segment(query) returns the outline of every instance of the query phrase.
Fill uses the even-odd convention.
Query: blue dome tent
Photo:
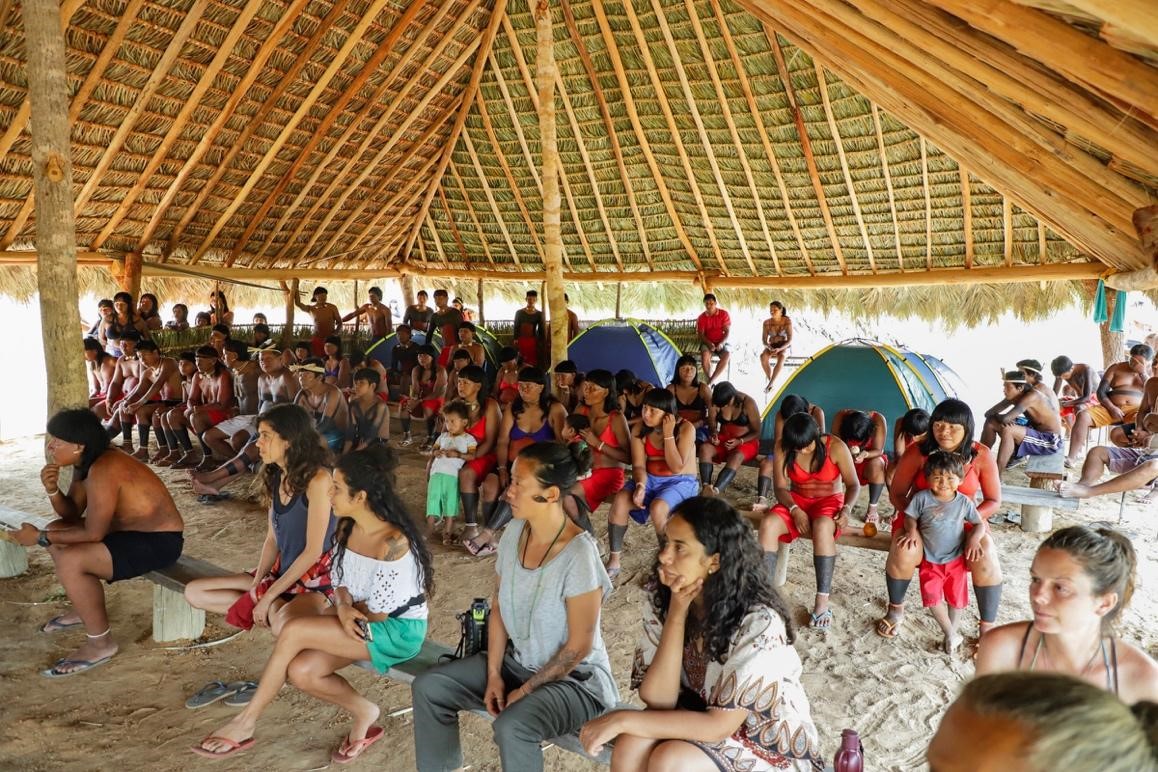
[[[655,385],[665,385],[671,381],[680,352],[674,343],[659,329],[643,321],[629,319],[625,320],[604,320],[591,325],[572,340],[568,348],[568,358],[575,362],[580,371],[587,372],[597,369],[605,369],[614,373],[621,369],[631,370],[639,378]]]
[[[942,400],[957,396],[960,379],[944,362],[934,357],[867,339],[850,339],[824,348],[797,368],[764,410],[761,437],[763,449],[767,449],[774,437],[775,415],[786,395],[796,394],[821,407],[830,421],[840,409],[874,410],[883,414],[889,423],[888,450],[892,447],[891,425],[909,409],[920,408],[930,412]]]
[[[483,345],[485,353],[484,368],[489,376],[498,370],[498,354],[502,346],[494,335],[488,330],[476,324],[475,338]],[[368,347],[366,355],[380,362],[388,370],[391,364],[391,354],[397,342],[397,333],[391,333]],[[425,332],[415,331],[412,335],[414,342],[419,345],[423,345],[427,340]],[[433,338],[433,345],[439,350],[442,346],[442,337],[440,331],[435,331]]]

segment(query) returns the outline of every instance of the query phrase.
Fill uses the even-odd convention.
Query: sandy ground
[[[151,584],[138,580],[115,584],[107,593],[112,626],[122,652],[110,664],[75,678],[49,682],[37,673],[80,642],[80,633],[39,634],[36,626],[67,607],[45,552],[32,549],[28,574],[0,582],[0,706],[0,770],[324,769],[348,722],[337,710],[287,687],[257,728],[258,745],[230,762],[211,762],[195,757],[186,749],[228,719],[231,709],[218,704],[198,711],[185,710],[184,700],[208,681],[256,677],[271,646],[268,632],[253,632],[209,648],[157,644],[151,640]],[[901,638],[889,642],[874,635],[872,624],[884,609],[883,553],[846,547],[840,552],[833,594],[834,627],[827,635],[803,629],[796,644],[804,664],[804,682],[827,754],[834,753],[841,728],[856,727],[863,737],[869,770],[923,769],[924,749],[947,704],[974,668],[965,654],[949,657],[939,652],[940,635],[932,618],[920,609],[916,586],[909,591],[910,613]],[[186,522],[186,553],[238,570],[252,568],[264,532],[264,515],[255,505],[234,501],[212,506],[199,505],[180,473],[164,470]],[[633,528],[627,538],[623,579],[604,607],[602,628],[624,696],[638,625],[642,580],[655,551],[651,528]],[[454,615],[493,586],[493,562],[435,545],[437,590],[432,606],[430,636],[453,644],[459,635]],[[1122,635],[1156,652],[1158,600],[1146,593],[1158,570],[1153,554],[1155,509],[1128,503],[1122,525],[1141,553],[1140,590],[1122,623]],[[37,472],[44,461],[39,438],[0,443],[0,484],[6,506],[42,513],[46,507]],[[1028,618],[1027,570],[1039,538],[1008,525],[995,528],[1007,584],[1000,621]],[[369,751],[363,764],[393,770],[414,769],[410,716],[384,718],[386,737]],[[808,546],[796,546],[784,592],[799,622],[805,621],[815,587]],[[499,769],[487,722],[470,716],[463,722],[463,746],[472,769]],[[409,689],[356,669],[348,677],[387,712],[410,705]],[[422,458],[406,452],[400,477],[404,500],[417,512],[425,498]],[[1117,519],[1118,497],[1085,503],[1074,519],[1055,517],[1055,526]],[[554,749],[545,752],[548,770],[596,769],[594,764]],[[755,473],[747,468],[729,493],[735,504],[752,501]],[[201,643],[227,638],[233,631],[212,616]],[[967,632],[976,635],[976,611],[967,612]],[[605,508],[594,517],[602,539]],[[1008,481],[1025,485],[1024,475],[1013,470]]]

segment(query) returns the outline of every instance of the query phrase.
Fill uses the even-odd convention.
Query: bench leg
[[[6,578],[19,576],[27,572],[27,552],[25,548],[17,544],[4,540],[0,540],[0,578]]]
[[[776,571],[773,582],[774,587],[781,587],[786,583],[789,560],[790,556],[791,544],[780,543]]]
[[[190,605],[182,594],[158,585],[154,587],[153,614],[153,639],[158,642],[165,642],[199,638],[204,631],[205,621],[205,612]]]
[[[1052,508],[1047,506],[1027,505],[1022,505],[1021,531],[1026,532],[1046,532],[1052,530]],[[1029,486],[1034,489],[1049,489],[1051,479],[1032,478]]]

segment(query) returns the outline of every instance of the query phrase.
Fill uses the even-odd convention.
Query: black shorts
[[[179,531],[175,532],[114,531],[107,534],[102,541],[109,551],[112,561],[112,574],[109,583],[140,576],[149,572],[167,567],[177,561],[181,554],[183,546],[183,533]]]

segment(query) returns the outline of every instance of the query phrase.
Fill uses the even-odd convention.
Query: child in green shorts
[[[466,461],[474,458],[478,440],[466,433],[470,412],[465,402],[461,400],[455,400],[445,405],[442,411],[444,430],[434,442],[428,467],[427,524],[431,537],[437,531],[440,519],[443,523],[443,545],[454,544],[453,524],[458,511],[458,473]]]

